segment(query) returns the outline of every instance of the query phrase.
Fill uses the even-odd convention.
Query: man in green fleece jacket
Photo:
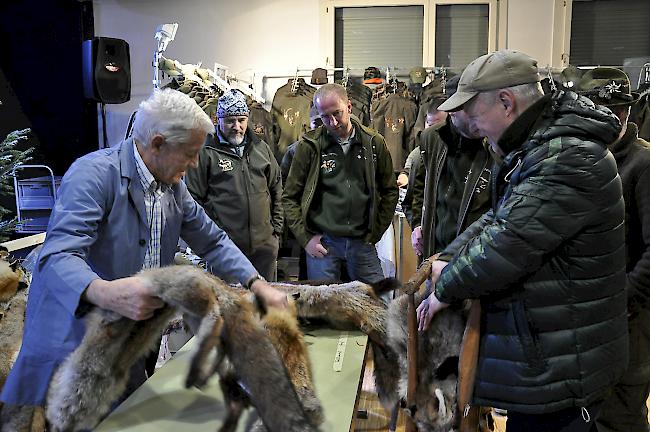
[[[337,84],[325,84],[314,95],[314,103],[324,125],[305,134],[297,146],[283,195],[283,202],[287,224],[307,253],[307,271],[309,279],[340,280],[341,265],[345,265],[350,278],[368,283],[379,281],[384,277],[374,245],[391,223],[398,197],[398,192],[390,154],[383,138],[375,131],[362,125],[351,116],[351,104],[347,96],[345,88]]]

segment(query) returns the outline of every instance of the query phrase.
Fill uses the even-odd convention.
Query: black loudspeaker
[[[107,104],[117,104],[129,101],[131,92],[131,80],[129,46],[127,42],[121,39],[102,37],[96,37],[82,42],[83,56],[83,80],[85,97]]]

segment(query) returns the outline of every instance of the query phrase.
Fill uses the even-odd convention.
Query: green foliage
[[[0,192],[3,196],[14,195],[14,191],[12,174],[15,168],[29,160],[33,147],[26,150],[17,150],[16,147],[20,142],[29,140],[30,128],[10,132],[7,136],[0,144]],[[10,211],[0,205],[0,241],[4,241],[7,238],[5,234],[14,229],[16,218],[5,220],[3,219]]]

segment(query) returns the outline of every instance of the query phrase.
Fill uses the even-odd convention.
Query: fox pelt
[[[25,312],[29,288],[26,274],[23,269],[15,264],[11,264],[0,258],[0,311],[0,391],[3,386],[20,349],[24,327]],[[45,421],[42,407],[4,405],[0,401],[0,432],[43,432],[45,428]]]
[[[0,254],[0,302],[5,302],[11,299],[16,293],[18,289],[21,278],[21,271],[1,257],[5,254]]]
[[[305,413],[312,425],[320,425],[324,419],[321,405],[315,393],[310,363],[303,335],[298,326],[295,305],[290,299],[288,309],[284,310],[273,308],[266,310],[261,320],[262,325],[274,347],[277,351],[288,373],[291,382]],[[226,356],[220,363],[218,370],[221,388],[226,400],[228,415],[219,432],[229,432],[235,430],[241,413],[250,405],[250,401],[255,395],[250,392],[246,384],[241,382],[230,358]],[[258,419],[251,427],[251,431],[256,432],[280,430],[285,429],[275,429]],[[233,337],[241,337],[236,328]],[[255,345],[257,341],[250,340],[245,343]],[[283,401],[286,396],[278,395]],[[242,323],[238,323],[237,329],[241,327]],[[244,323],[247,327],[251,323]],[[264,346],[260,349],[269,349]],[[260,352],[259,356],[265,356]]]
[[[46,415],[53,431],[70,431],[93,428],[108,411],[111,405],[124,391],[131,366],[150,351],[168,322],[179,309],[186,316],[197,337],[198,345],[192,357],[186,385],[202,387],[216,370],[224,357],[229,359],[238,382],[249,391],[249,396],[263,423],[270,430],[315,431],[308,420],[281,361],[257,315],[250,295],[244,295],[198,267],[190,266],[172,266],[164,268],[145,270],[138,274],[166,304],[149,320],[136,322],[110,311],[95,308],[86,316],[86,332],[80,346],[60,365],[51,381],[47,399]],[[277,415],[278,400],[283,400],[282,415]]]
[[[415,421],[419,430],[433,432],[447,432],[458,427],[461,413],[457,404],[458,363],[466,319],[463,309],[446,308],[437,313],[426,331],[418,333],[418,362],[417,367],[418,375],[414,406],[405,408]],[[391,302],[387,310],[387,327],[388,344],[395,352],[399,362],[400,377],[397,392],[400,401],[405,401],[407,385],[407,359],[408,329],[407,322],[408,296],[402,295]],[[415,306],[423,300],[424,294],[420,292],[415,294]],[[388,399],[385,404],[392,404],[397,401]]]
[[[16,263],[11,264],[5,258],[9,255],[4,251],[0,251],[0,390],[2,388],[21,346],[28,290],[28,285],[24,270]]]
[[[343,284],[325,284],[314,286],[307,284],[272,284],[286,292],[299,295],[296,304],[299,317],[325,319],[333,325],[342,328],[353,327],[367,334],[371,342],[374,364],[375,385],[382,405],[389,412],[406,399],[407,365],[406,351],[408,342],[407,319],[408,296],[404,295],[398,297],[387,305],[381,300],[380,295],[392,289],[401,288],[399,281],[390,278],[372,286],[358,281]],[[457,404],[458,359],[465,325],[464,311],[448,308],[438,313],[433,319],[429,329],[419,334],[418,353],[418,383],[414,407],[407,407],[406,412],[414,418],[420,431],[447,432],[455,428],[460,420]],[[416,293],[416,306],[423,300],[424,293]]]

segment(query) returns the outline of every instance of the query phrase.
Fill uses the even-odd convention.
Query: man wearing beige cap
[[[638,137],[638,129],[636,124],[628,121],[631,105],[638,100],[639,95],[630,91],[630,80],[624,72],[616,68],[599,67],[585,73],[577,85],[577,91],[598,104],[608,107],[620,120],[623,127],[619,136],[609,147],[616,160],[622,182],[626,213],[625,219],[626,235],[626,263],[628,310],[628,323],[630,339],[630,358],[627,370],[603,405],[596,422],[598,432],[648,431],[648,410],[646,404],[650,390],[650,298],[650,143]]]
[[[491,177],[493,208],[470,226],[442,252],[453,257],[448,263],[434,262],[434,292],[417,307],[421,331],[427,328],[434,314],[451,303],[479,297],[482,307],[480,346],[472,404],[508,410],[507,431],[589,431],[603,401],[626,367],[628,344],[625,283],[624,212],[620,176],[607,145],[618,137],[621,122],[608,110],[566,89],[543,96],[536,61],[519,51],[498,51],[476,58],[462,73],[457,92],[440,107],[449,111],[462,109],[468,115],[470,123],[504,159]]]

